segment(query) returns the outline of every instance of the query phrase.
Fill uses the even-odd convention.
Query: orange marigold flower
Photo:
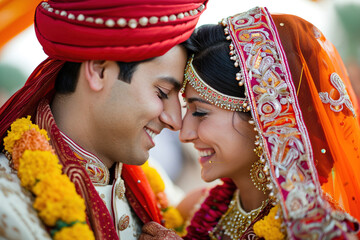
[[[13,150],[13,147],[16,141],[20,139],[25,131],[27,131],[31,129],[34,129],[46,137],[47,140],[49,140],[47,133],[44,129],[40,129],[37,125],[32,123],[30,119],[32,117],[28,116],[26,117],[28,118],[22,118],[18,119],[11,124],[11,129],[12,130],[8,131],[8,135],[3,139],[4,143],[4,149],[10,153],[12,154]]]
[[[19,161],[20,161],[18,175],[21,181],[21,185],[31,190],[36,183],[36,182],[40,180],[49,174],[54,173],[61,174],[62,166],[58,162],[57,156],[48,151],[37,151],[25,150],[22,156]]]
[[[19,167],[19,160],[25,150],[29,150],[36,151],[34,150],[47,151],[52,152],[54,155],[54,152],[48,141],[45,136],[38,131],[34,129],[30,129],[30,130],[24,132],[19,140],[16,141],[13,147],[12,159],[13,161],[13,166],[17,171]]]
[[[163,209],[167,208],[169,205],[169,204],[166,193],[164,192],[160,192],[156,194],[156,198],[159,204],[160,204],[160,208]]]
[[[54,235],[54,240],[71,240],[75,239],[80,240],[93,240],[95,239],[93,234],[88,225],[86,224],[81,223],[77,223],[70,227],[67,227],[61,229],[61,230]]]

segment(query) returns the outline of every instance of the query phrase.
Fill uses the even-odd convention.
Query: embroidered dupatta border
[[[302,116],[288,64],[276,27],[267,9],[257,7],[247,12],[230,17],[226,20],[227,26],[239,60],[239,65],[243,72],[245,80],[245,86],[251,107],[251,112],[263,141],[263,148],[266,153],[267,161],[270,171],[273,185],[273,193],[281,205],[286,223],[289,238],[302,239],[316,236],[321,237],[338,236],[342,234],[339,224],[334,218],[334,213],[328,203],[322,197],[322,192],[315,167],[309,135]]]

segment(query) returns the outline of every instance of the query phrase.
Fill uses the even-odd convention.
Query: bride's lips
[[[210,148],[202,149],[197,148],[197,149],[199,153],[199,160],[200,164],[204,164],[204,163],[209,161],[213,156],[215,153],[215,151],[214,150]]]

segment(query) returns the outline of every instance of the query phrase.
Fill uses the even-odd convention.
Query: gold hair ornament
[[[184,96],[185,89],[188,82],[197,92],[198,92],[200,96],[204,98],[209,102],[214,105],[223,109],[233,111],[239,111],[246,112],[250,111],[250,107],[248,104],[248,98],[240,98],[227,95],[221,93],[215,89],[210,86],[200,78],[192,64],[193,56],[188,60],[185,70],[185,77],[183,85],[181,92]]]
[[[229,47],[230,53],[229,51],[230,59],[234,61],[234,66],[235,68],[239,68],[239,58],[235,49],[234,45],[231,40],[231,38],[229,34],[229,29],[228,27],[225,19],[224,19],[218,23],[222,26],[223,26],[224,30],[224,33],[226,37],[226,40],[231,41],[230,45],[229,43]],[[242,69],[240,67],[240,70],[236,75],[235,79],[238,81],[238,85],[240,86],[244,86],[245,88],[247,87],[243,85],[245,84],[245,77]],[[247,96],[246,89],[245,91],[244,93],[246,97]]]

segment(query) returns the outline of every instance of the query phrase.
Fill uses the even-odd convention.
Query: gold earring
[[[266,166],[265,165],[265,157],[263,153],[263,149],[261,145],[260,138],[257,134],[256,136],[254,152],[259,158],[259,160],[253,163],[250,172],[250,176],[256,188],[266,194],[268,188],[269,180],[269,174]],[[254,124],[254,120],[250,120],[249,122],[250,124]],[[258,132],[256,128],[253,129]]]
[[[267,188],[268,183],[269,183],[268,179],[268,175],[267,172],[264,171],[265,166],[261,161],[261,159],[257,160],[259,161],[254,162],[250,171],[250,176],[256,188],[266,194]]]

